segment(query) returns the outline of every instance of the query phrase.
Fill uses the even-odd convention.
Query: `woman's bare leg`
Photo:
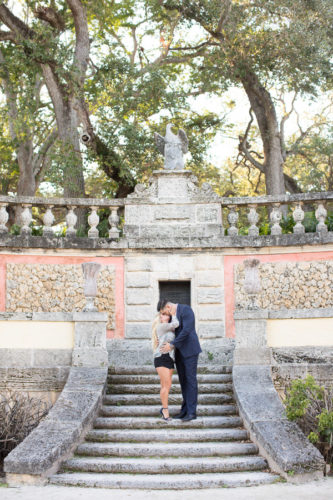
[[[160,367],[156,368],[158,374],[159,374],[161,386],[160,392],[160,396],[163,409],[164,408],[168,408],[168,398],[170,390],[172,383],[172,378],[173,370],[165,367]],[[163,410],[163,414],[165,418],[169,418],[169,411],[167,410]]]

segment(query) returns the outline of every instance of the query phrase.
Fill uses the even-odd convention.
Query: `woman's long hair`
[[[160,314],[158,314],[155,318],[152,324],[152,345],[153,351],[155,351],[158,345],[157,327],[160,322]]]

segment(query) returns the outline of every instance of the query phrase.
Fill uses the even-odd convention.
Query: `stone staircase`
[[[268,471],[266,460],[259,456],[257,447],[251,442],[239,416],[233,397],[231,367],[199,366],[198,372],[199,392],[198,419],[185,423],[177,419],[169,423],[163,421],[159,415],[160,403],[158,377],[153,367],[144,366],[130,369],[119,368],[116,372],[109,370],[108,387],[99,416],[95,420],[93,429],[87,434],[84,442],[78,446],[74,457],[63,463],[61,471],[49,479],[52,484],[90,487],[150,489],[188,489],[247,486],[274,482],[280,478]],[[175,375],[169,401],[169,408],[171,415],[179,412],[181,397],[177,375]]]

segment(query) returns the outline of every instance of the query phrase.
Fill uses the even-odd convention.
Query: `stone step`
[[[279,480],[279,477],[273,474],[265,472],[246,472],[220,473],[188,474],[169,474],[165,475],[161,474],[151,475],[147,474],[120,474],[98,473],[67,473],[55,475],[49,479],[52,484],[77,486],[84,487],[96,487],[114,489],[139,489],[170,490],[193,489],[247,486],[252,486],[262,484],[269,484]]]
[[[78,446],[76,453],[78,455],[93,456],[108,456],[149,457],[154,456],[158,457],[163,456],[175,457],[186,456],[195,456],[199,457],[208,456],[233,456],[250,455],[258,453],[258,447],[252,443],[229,442],[225,443],[213,442],[202,442],[174,443],[170,444],[166,443],[119,443],[115,444],[111,443],[102,443],[86,442]]]
[[[102,406],[100,413],[101,416],[113,417],[118,416],[155,416],[159,414],[161,403],[154,405],[129,405],[125,406],[107,405]],[[231,415],[235,415],[238,413],[237,406],[232,404],[228,404],[224,405],[213,405],[197,406],[197,416],[212,416]],[[169,405],[169,411],[171,416],[177,414],[179,411],[179,406],[173,405]]]
[[[111,384],[107,386],[107,393],[110,394],[159,394],[159,384],[143,384],[139,385],[125,384]],[[229,383],[219,384],[199,384],[199,391],[202,395],[202,393],[227,393],[232,391],[232,385],[233,384]],[[171,386],[170,394],[180,393],[180,384],[175,384]]]
[[[118,367],[110,366],[108,371],[109,375],[113,374],[122,375],[131,375],[156,374],[156,370],[154,366],[153,367],[153,360],[152,363],[148,365],[136,366],[131,366],[127,367],[121,366]],[[232,373],[232,366],[213,365],[199,365],[197,370],[198,374],[206,373],[209,374],[221,374]]]
[[[221,428],[240,427],[242,424],[242,420],[237,416],[221,416],[213,417],[199,417],[195,420],[187,422],[177,419],[172,420],[168,422],[164,421],[161,417],[115,417],[99,417],[94,420],[94,429],[157,429],[161,427],[176,428]]]
[[[104,396],[104,405],[115,405],[119,406],[124,405],[133,405],[137,406],[142,405],[151,405],[155,404],[161,406],[161,403],[159,394],[112,394]],[[210,393],[202,394],[198,393],[198,405],[211,405],[215,404],[220,405],[226,403],[232,403],[234,400],[232,393]],[[169,394],[169,405],[178,405],[179,410],[182,403],[182,398],[181,394]]]
[[[160,385],[159,375],[155,372],[155,374],[143,375],[115,375],[113,374],[108,376],[108,381],[110,385],[119,384],[155,384]],[[206,384],[211,383],[228,383],[232,382],[232,374],[198,374],[197,379],[199,384],[202,383]],[[178,375],[173,375],[172,380],[173,384],[179,384]]]
[[[244,441],[248,440],[248,432],[243,429],[208,429],[184,428],[180,433],[179,429],[172,429],[168,428],[166,423],[165,428],[157,429],[152,429],[148,433],[146,429],[117,429],[113,430],[103,429],[93,429],[86,434],[86,441],[103,442],[135,442],[139,443],[150,442],[180,442],[192,442],[217,441],[221,442],[228,441]]]
[[[136,458],[94,457],[78,457],[65,461],[62,466],[62,471],[72,471],[109,473],[160,474],[195,473],[216,472],[235,472],[253,470],[262,470],[267,467],[267,463],[265,459],[257,456],[244,456],[242,457],[211,457],[151,458]]]

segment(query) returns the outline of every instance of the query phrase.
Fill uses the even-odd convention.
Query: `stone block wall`
[[[148,339],[151,335],[151,324],[157,312],[156,307],[159,297],[159,281],[176,280],[191,281],[191,303],[196,316],[196,321],[199,337],[203,339],[224,337],[224,286],[223,259],[222,255],[211,253],[192,254],[188,253],[139,253],[126,256],[125,273],[125,307],[126,323],[125,338],[130,339]]]

